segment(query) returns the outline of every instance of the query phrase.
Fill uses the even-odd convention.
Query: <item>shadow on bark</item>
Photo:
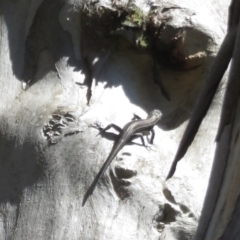
[[[22,194],[25,189],[32,186],[39,181],[39,179],[43,177],[44,174],[43,169],[43,165],[41,157],[40,157],[36,148],[36,145],[27,141],[20,145],[15,138],[11,139],[7,139],[3,135],[0,138],[0,150],[1,154],[0,163],[1,166],[0,171],[0,203],[5,203],[9,202],[13,204],[18,204],[21,200]]]
[[[77,71],[81,69],[81,62],[75,58],[74,52],[70,34],[61,27],[59,20],[59,14],[61,9],[64,5],[64,1],[50,0],[44,0],[40,5],[36,12],[28,32],[27,36],[21,39],[20,43],[16,44],[16,40],[19,36],[16,37],[16,24],[12,24],[12,20],[8,14],[4,16],[7,26],[10,45],[10,55],[12,62],[12,67],[14,73],[20,81],[26,82],[28,87],[41,79],[47,72],[43,72],[37,78],[36,76],[38,69],[38,63],[41,52],[48,51],[52,60],[48,63],[48,67],[47,71],[57,71],[54,64],[64,57],[68,57],[68,65],[75,67]],[[19,54],[19,49],[24,49],[23,55]],[[22,59],[24,63],[22,67]]]
[[[16,49],[12,49],[10,44],[10,50],[13,68],[14,72],[19,79],[26,83],[28,87],[40,80],[50,71],[57,71],[56,64],[59,60],[65,57],[68,59],[68,65],[74,67],[76,71],[82,70],[86,76],[86,84],[91,91],[93,77],[92,68],[88,71],[87,68],[93,66],[87,66],[84,52],[88,53],[95,52],[100,52],[104,49],[117,54],[125,53],[138,55],[139,60],[149,58],[149,67],[151,70],[151,60],[154,64],[161,65],[163,69],[169,71],[169,76],[163,76],[169,94],[173,100],[169,104],[161,97],[157,97],[155,106],[150,106],[160,109],[163,115],[163,119],[159,125],[163,130],[171,130],[176,128],[189,118],[201,88],[205,75],[206,69],[213,57],[209,55],[202,58],[198,53],[204,52],[209,42],[210,37],[195,29],[191,29],[187,24],[178,28],[172,27],[164,17],[172,14],[171,9],[159,11],[157,18],[160,23],[157,26],[153,24],[153,20],[156,16],[149,14],[147,21],[141,14],[137,17],[143,22],[136,22],[136,12],[130,9],[119,9],[115,11],[103,8],[99,9],[91,6],[82,10],[77,10],[83,15],[82,20],[82,37],[80,45],[82,44],[82,61],[77,60],[74,51],[74,45],[70,33],[64,30],[59,21],[59,13],[64,5],[64,1],[58,1],[44,0],[40,5],[34,17],[26,38],[25,43],[24,64],[23,73],[17,70],[19,66],[19,56],[15,53]],[[139,91],[137,94],[132,94],[131,89],[120,79],[109,79],[106,75],[104,79],[96,77],[96,82],[107,81],[106,87],[110,87],[122,85],[126,95],[133,104],[139,105],[148,112],[150,107],[142,104],[140,100],[147,97],[153,93],[155,88],[161,88],[157,79],[161,80],[162,76],[155,76],[157,71],[153,71],[150,75],[146,76],[149,88],[148,93]],[[184,45],[198,45],[191,41],[194,37],[199,40],[199,46],[195,52],[189,49],[189,56],[185,56]],[[11,25],[11,20],[5,15],[6,22],[8,26],[10,43],[15,41],[15,29]],[[48,52],[48,60],[46,60],[44,69],[39,70],[38,63],[40,55],[44,52]],[[177,88],[171,89],[176,81],[175,77],[180,83]],[[191,16],[192,13],[185,10],[181,13]],[[136,68],[132,71],[138,71],[141,75],[141,69]],[[89,103],[91,96],[87,96],[87,102]],[[168,79],[170,74],[175,76],[171,79]],[[181,11],[181,8],[176,8],[177,11]],[[90,79],[87,80],[90,71]],[[118,29],[123,26],[123,30]],[[158,73],[162,71],[158,69]]]

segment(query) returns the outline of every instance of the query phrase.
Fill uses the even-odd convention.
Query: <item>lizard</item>
[[[101,129],[101,133],[106,131],[112,127],[118,131],[120,132],[120,133],[117,140],[114,144],[111,151],[103,165],[90,186],[85,194],[83,200],[82,205],[83,207],[89,197],[93,192],[99,180],[102,176],[114,158],[121,149],[125,146],[127,142],[132,140],[138,137],[140,137],[142,141],[142,144],[145,145],[143,137],[140,133],[144,132],[145,131],[150,131],[152,134],[150,141],[151,145],[153,142],[153,138],[154,140],[155,134],[153,128],[161,118],[162,116],[161,112],[158,110],[153,110],[153,111],[149,113],[148,117],[145,119],[140,119],[136,114],[134,118],[135,120],[131,121],[124,126],[123,129],[114,124],[110,124],[106,127],[103,129]]]

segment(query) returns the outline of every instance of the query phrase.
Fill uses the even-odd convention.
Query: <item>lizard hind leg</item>
[[[140,138],[142,143],[142,145],[146,147],[146,145],[143,137],[141,133],[136,133],[132,136],[131,136],[130,140],[131,142],[135,139]]]
[[[134,139],[140,138],[143,146],[148,150],[151,150],[151,148],[145,144],[144,138],[142,134],[141,133],[137,133],[133,135],[130,139],[131,143]]]

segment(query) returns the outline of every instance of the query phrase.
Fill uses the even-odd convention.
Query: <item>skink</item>
[[[153,141],[155,134],[153,128],[156,123],[161,119],[162,115],[160,111],[158,110],[154,110],[148,115],[147,119],[142,120],[142,119],[135,120],[128,123],[122,129],[119,127],[113,124],[108,125],[107,127],[101,130],[101,132],[104,132],[112,127],[113,127],[118,131],[120,132],[118,139],[113,146],[113,147],[108,157],[97,175],[85,194],[83,200],[82,205],[83,207],[88,198],[93,192],[99,180],[102,176],[114,158],[117,154],[126,144],[129,140],[132,140],[138,137],[141,137],[143,145],[144,141],[142,135],[138,134],[146,131],[150,131],[152,134],[150,141],[150,143],[153,143]]]

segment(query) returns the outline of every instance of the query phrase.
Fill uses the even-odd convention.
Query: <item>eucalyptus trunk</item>
[[[178,240],[192,240],[196,233],[209,178],[216,145],[215,141],[226,82],[225,76],[217,91],[210,108],[188,152],[179,164],[173,177],[166,181],[167,176],[180,141],[206,78],[222,42],[227,30],[227,10],[230,3],[224,0],[218,1],[196,0],[172,1],[166,0],[157,2],[141,1],[124,2],[120,1],[40,0],[1,0],[0,5],[0,188],[0,239],[14,239],[19,240],[34,239],[129,240],[155,239]],[[155,136],[153,144],[148,143],[149,136],[144,136],[146,147],[137,139],[132,143],[128,143],[117,155],[103,176],[86,204],[82,207],[83,197],[94,178],[107,158],[118,135],[110,130],[103,134],[90,125],[106,127],[110,122],[123,127],[135,114],[144,119],[153,109],[161,110],[162,118],[155,127]],[[200,221],[198,233],[206,232],[206,226]],[[234,137],[238,132],[237,125],[232,129]],[[239,147],[236,145],[236,157]],[[236,184],[239,178],[236,173]],[[224,237],[220,239],[236,239]]]

